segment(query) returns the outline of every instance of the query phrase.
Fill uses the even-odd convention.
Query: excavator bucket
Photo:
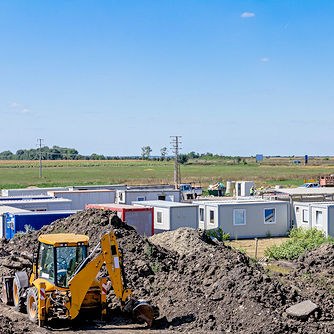
[[[153,307],[146,301],[142,300],[131,299],[127,304],[123,310],[132,312],[134,318],[138,320],[142,320],[147,323],[148,327],[151,327],[152,325],[155,314]]]
[[[149,328],[150,326],[151,328],[154,317],[154,311],[151,305],[149,304],[145,301],[139,301],[139,302],[133,309],[133,314],[136,319],[141,319],[145,321],[148,325]]]

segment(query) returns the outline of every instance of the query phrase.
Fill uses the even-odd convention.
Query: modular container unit
[[[116,185],[92,185],[74,186],[69,186],[68,189],[69,191],[88,190],[114,190],[123,189],[127,189],[127,185],[120,185],[114,184]]]
[[[188,227],[197,228],[198,220],[198,204],[183,203],[171,202],[158,200],[156,201],[141,201],[132,203],[136,206],[143,207],[154,207],[154,233],[159,233],[171,230],[175,230],[181,227]]]
[[[124,190],[116,190],[116,204],[131,204],[137,201],[152,201],[159,200],[175,202],[181,202],[181,195],[180,190],[170,189],[128,189]]]
[[[154,234],[154,221],[153,208],[149,207],[139,207],[132,205],[108,204],[88,204],[85,208],[95,208],[99,209],[116,211],[118,216],[122,221],[135,228],[138,234],[143,235],[150,236]]]
[[[10,201],[27,200],[36,200],[45,199],[49,199],[53,198],[51,196],[39,195],[35,195],[31,196],[0,196],[0,206],[2,201]]]
[[[84,210],[87,204],[106,203],[115,203],[115,191],[111,190],[83,190],[81,191],[73,191],[57,192],[48,192],[49,195],[58,198],[64,198],[72,200],[71,209],[74,210]]]
[[[255,183],[252,181],[237,181],[235,184],[235,193],[236,197],[239,197],[250,196],[250,191],[252,187],[255,187]]]
[[[305,229],[315,228],[322,231],[326,237],[330,236],[334,236],[334,202],[323,203],[319,202],[310,203],[300,202],[296,202],[293,207],[294,209],[294,223],[297,228],[301,227]]]
[[[65,218],[71,215],[76,213],[78,211],[51,211],[47,212],[36,212],[14,213],[5,213],[6,229],[6,238],[11,239],[18,232],[22,231],[26,231],[26,226],[35,229],[33,230],[38,230],[45,225],[48,225],[55,221],[59,219]]]
[[[0,206],[0,238],[6,237],[6,233],[5,214],[7,213],[17,213],[30,212],[32,211],[17,208],[8,206]]]
[[[32,211],[44,211],[67,210],[71,210],[71,203],[72,201],[68,199],[58,198],[52,198],[50,199],[43,199],[21,200],[10,200],[6,201],[4,200],[0,202],[0,206],[4,205],[22,209],[24,209]]]
[[[232,238],[248,238],[272,236],[285,236],[289,229],[289,203],[285,201],[245,201],[247,200],[239,201],[226,201],[212,202],[208,201],[198,202],[199,206],[199,217],[198,226],[202,229],[207,230],[218,229],[220,226],[224,232],[230,234]]]
[[[43,188],[39,188],[35,187],[33,188],[13,189],[2,189],[1,192],[1,196],[15,196],[19,197],[23,196],[46,195],[48,191],[66,191],[69,189],[66,187],[59,187]]]

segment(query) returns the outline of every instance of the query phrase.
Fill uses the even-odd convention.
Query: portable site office
[[[315,228],[322,231],[326,237],[330,236],[334,236],[334,202],[299,202],[295,202],[293,206],[294,212],[294,224],[297,228],[301,227],[306,229]]]
[[[47,194],[55,198],[61,198],[68,199],[72,201],[71,208],[73,210],[84,210],[87,204],[106,203],[115,203],[115,191],[109,190],[100,189],[98,190],[89,190],[67,191],[62,192],[58,191],[53,192],[51,191]]]
[[[289,203],[284,201],[248,201],[244,200],[240,201],[221,201],[217,202],[209,201],[198,202],[199,206],[199,228],[206,230],[216,229],[221,227],[224,232],[230,234],[232,238],[248,238],[272,236],[285,236],[289,229]]]
[[[66,210],[71,210],[71,200],[67,199],[59,198],[52,198],[48,199],[37,199],[25,200],[27,199],[19,200],[9,200],[7,201],[3,200],[0,202],[0,206],[4,205],[31,211],[43,211]]]
[[[166,201],[157,201],[141,201],[132,203],[136,206],[143,207],[150,207],[154,208],[154,233],[159,233],[171,230],[175,230],[181,227],[188,227],[197,228],[198,216],[198,204],[183,203]]]
[[[35,187],[33,188],[13,189],[2,189],[1,192],[1,196],[22,196],[47,195],[48,190],[49,191],[66,191],[69,189],[66,187],[60,187],[42,188]]]
[[[139,207],[132,205],[125,205],[110,203],[106,204],[90,204],[86,205],[86,209],[91,208],[95,208],[99,209],[106,210],[116,211],[118,216],[122,221],[135,228],[138,234],[143,235],[150,236],[154,234],[154,225],[153,208],[149,207]]]
[[[170,189],[127,189],[123,190],[116,190],[116,204],[132,204],[137,201],[154,201],[159,200],[176,202],[180,202],[181,199],[180,190]]]

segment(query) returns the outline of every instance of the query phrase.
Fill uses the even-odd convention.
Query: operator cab
[[[78,265],[87,257],[88,251],[87,252],[89,238],[85,235],[71,234],[45,234],[47,235],[42,235],[38,238],[39,244],[36,266],[37,270],[37,277],[44,279],[52,283],[56,286],[66,288],[70,279]]]

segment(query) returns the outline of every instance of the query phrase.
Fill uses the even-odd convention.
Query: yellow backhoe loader
[[[7,276],[3,278],[2,300],[9,305],[13,303],[17,310],[22,312],[26,310],[30,320],[44,326],[50,319],[75,319],[80,312],[98,312],[103,316],[107,311],[106,299],[107,295],[107,278],[96,278],[103,264],[105,263],[112,286],[116,296],[120,301],[122,310],[132,311],[134,316],[143,320],[151,327],[154,315],[153,308],[147,302],[134,299],[131,290],[124,288],[122,265],[122,261],[114,233],[110,232],[103,235],[99,243],[88,256],[88,245],[89,239],[86,235],[70,234],[47,234],[39,236],[38,252],[34,256],[32,272],[29,280],[27,272],[23,271],[15,273],[15,276]]]

